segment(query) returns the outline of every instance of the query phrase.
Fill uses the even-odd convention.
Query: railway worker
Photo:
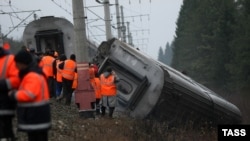
[[[70,59],[68,59],[63,62],[59,65],[59,68],[62,69],[62,78],[63,94],[63,98],[65,98],[66,99],[65,104],[66,105],[70,106],[71,102],[71,99],[73,91],[72,87],[75,74],[76,71],[77,73],[76,64],[76,58],[75,54],[71,54]]]
[[[117,98],[116,99],[117,91],[116,83],[119,81],[118,78],[115,73],[112,69],[111,67],[108,67],[105,72],[100,75],[101,93],[101,108],[102,116],[104,116],[106,111],[106,108],[109,108],[109,117],[111,118],[113,117],[113,113],[115,109]]]
[[[60,64],[66,60],[67,58],[65,54],[61,54],[59,57],[59,60],[56,61],[56,71],[57,69],[56,78],[56,100],[59,100],[61,95],[62,89],[62,72],[60,71],[63,71],[59,68],[59,64]]]
[[[18,90],[13,90],[9,92],[9,96],[13,101],[17,102],[17,122],[18,130],[26,132],[28,135],[28,141],[48,141],[48,131],[51,127],[51,120],[49,100],[49,91],[46,76],[41,68],[34,64],[32,56],[29,52],[21,50],[16,54],[14,59],[16,63],[16,65],[19,70],[19,77],[21,81]]]
[[[55,97],[55,91],[56,83],[54,77],[55,79],[56,65],[56,61],[54,57],[54,52],[51,50],[47,49],[46,54],[45,52],[45,56],[43,56],[42,60],[43,66],[43,70],[45,73],[47,77],[48,81],[50,96],[51,98]]]
[[[14,59],[14,55],[11,54],[7,51],[1,46],[0,47],[0,140],[5,138],[7,140],[14,140],[14,134],[12,128],[12,120],[15,114],[15,109],[16,103],[10,100],[8,96],[8,91],[12,89],[17,89],[19,85],[20,81],[18,77],[18,70],[16,67]]]
[[[97,76],[97,72],[95,76],[91,81],[90,80],[91,85],[93,88],[95,92],[96,104],[96,115],[99,115],[100,113],[100,106],[101,92],[101,86],[99,77]]]

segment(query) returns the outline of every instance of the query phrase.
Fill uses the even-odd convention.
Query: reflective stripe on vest
[[[15,110],[0,110],[0,116],[5,115],[14,115],[15,114]]]
[[[49,128],[51,125],[51,124],[49,121],[48,123],[36,124],[18,124],[18,126],[20,129],[27,130],[39,130],[40,128],[40,130],[43,129]]]
[[[45,105],[49,104],[49,101],[40,101],[42,102],[28,103],[19,103],[17,104],[19,108],[20,107],[36,107]]]

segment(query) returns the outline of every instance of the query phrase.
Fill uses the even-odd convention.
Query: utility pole
[[[110,11],[109,4],[110,6],[109,0],[104,0],[103,4],[104,2],[104,14],[106,15],[104,15],[106,30],[106,39],[108,40],[112,38],[111,27]]]
[[[123,10],[123,6],[121,6],[121,17],[122,23],[120,24],[122,24],[121,28],[122,34],[122,41],[125,42],[126,42],[126,26],[124,24],[124,19]]]
[[[128,44],[132,46],[133,46],[132,38],[132,34],[131,34],[129,26],[131,25],[129,25],[130,23],[131,22],[127,22],[127,30],[128,28],[127,32],[128,36],[127,34],[128,38]]]
[[[80,106],[79,107],[79,113],[81,117],[88,118],[93,118],[95,109],[93,107],[93,103],[95,103],[95,94],[93,88],[89,85],[91,85],[89,79],[89,66],[88,64],[89,60],[88,51],[88,47],[86,35],[85,22],[83,0],[72,0],[73,17],[74,25],[74,30],[75,48],[75,52],[77,64],[77,71],[78,79],[77,77],[78,85],[75,91],[75,103]]]
[[[108,40],[112,38],[113,37],[111,31],[111,23],[110,14],[110,10],[109,6],[110,6],[109,0],[105,0],[102,2],[101,2],[98,0],[95,1],[97,2],[104,5],[104,18],[105,22],[106,34],[106,40]]]
[[[116,8],[116,12],[117,24],[118,38],[119,40],[121,37],[121,30],[120,21],[120,17],[119,4],[118,0],[115,1]]]
[[[87,45],[86,33],[85,24],[85,19],[83,5],[83,0],[72,0],[73,19],[74,25],[74,30],[75,48],[75,53],[77,62],[89,62],[88,50]]]

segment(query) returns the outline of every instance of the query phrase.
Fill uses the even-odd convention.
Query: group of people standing
[[[17,114],[17,125],[18,131],[23,131],[27,133],[29,141],[48,141],[48,132],[51,127],[50,99],[53,98],[60,102],[65,99],[65,105],[70,105],[73,91],[77,86],[77,81],[78,76],[77,74],[76,57],[73,53],[68,60],[65,54],[60,54],[48,48],[44,54],[36,54],[34,49],[27,50],[24,46],[20,51],[15,54],[11,54],[9,50],[2,46],[0,46],[0,140],[4,139],[12,141],[16,140],[13,130],[12,120]],[[96,114],[104,116],[108,107],[109,109],[109,117],[112,117],[116,104],[116,97],[117,91],[116,84],[118,81],[118,77],[110,66],[98,77],[97,69],[94,64],[90,64],[89,69],[90,81],[95,91],[96,97]]]
[[[69,105],[71,100],[71,96],[74,89],[73,82],[77,73],[75,60],[76,58],[73,53],[68,60],[65,55],[61,54],[59,57],[55,56],[55,51],[47,49],[43,56],[38,56],[35,54],[33,49],[27,50],[24,48],[15,54],[10,53],[10,50],[5,48],[4,46],[0,46],[0,140],[6,140],[15,141],[16,139],[13,130],[12,122],[16,114],[17,118],[17,127],[18,131],[23,131],[27,133],[29,141],[48,141],[48,131],[51,127],[50,99],[59,95],[63,89],[63,98],[65,98],[65,104]],[[61,78],[57,76],[61,74]]]
[[[54,98],[58,101],[63,101],[61,100],[65,99],[65,105],[69,105],[71,104],[71,100],[72,94],[77,85],[77,75],[76,58],[75,54],[71,54],[69,59],[66,58],[68,57],[64,54],[60,54],[60,55],[55,51],[50,49],[46,49],[45,55],[41,57],[37,60],[37,64],[41,67],[42,67],[47,77],[48,81],[49,90],[50,94],[50,98]],[[34,56],[37,57],[39,56]]]

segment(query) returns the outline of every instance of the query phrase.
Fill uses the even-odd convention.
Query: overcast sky
[[[134,45],[142,50],[142,51],[156,59],[157,59],[159,47],[166,47],[167,42],[171,43],[175,35],[176,23],[183,0],[119,0],[119,4],[124,6],[123,10],[125,18],[125,22],[130,22],[130,30],[132,34],[133,40]],[[2,33],[8,34],[8,37],[12,37],[15,39],[21,39],[23,33],[24,27],[24,23],[27,24],[35,18],[31,15],[31,11],[35,10],[39,10],[41,11],[36,11],[37,17],[48,16],[64,17],[73,23],[72,8],[72,0],[0,0],[0,21]],[[103,7],[94,0],[84,0],[84,6],[88,7],[85,11],[85,13],[88,18],[86,22],[87,28],[87,33],[88,38],[97,43],[106,40],[105,33],[105,28],[103,19],[104,17],[103,13],[104,11]],[[114,28],[112,28],[112,32],[113,36],[117,37],[116,23],[115,6],[110,6],[112,24]],[[18,13],[6,14],[1,14],[4,12],[16,12]],[[16,25],[20,25],[16,29],[10,32]],[[110,0],[111,5],[115,3],[115,0]],[[24,19],[27,19],[22,23],[20,22]],[[11,2],[11,5],[8,3]]]

